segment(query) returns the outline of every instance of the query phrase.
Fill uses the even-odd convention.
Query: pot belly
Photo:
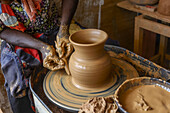
[[[73,54],[70,59],[69,66],[72,78],[72,81],[75,86],[81,88],[96,88],[101,86],[105,84],[109,81],[111,73],[111,68],[112,66],[110,56],[107,54],[106,54],[101,57],[94,59],[85,59],[77,58],[76,55]]]

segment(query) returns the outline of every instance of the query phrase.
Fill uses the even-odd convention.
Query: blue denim
[[[1,52],[1,67],[3,74],[5,78],[5,87],[10,89],[11,95],[15,97],[20,97],[25,96],[26,92],[26,86],[23,73],[24,73],[23,71],[23,67],[21,61],[21,60],[14,51],[12,47],[13,46],[11,46],[7,43],[4,41],[2,41]]]
[[[31,113],[33,112],[31,108],[32,105],[33,107],[33,101],[30,100],[31,96],[27,93],[30,92],[28,81],[29,81],[29,77],[35,75],[40,71],[40,68],[42,68],[42,64],[39,61],[29,54],[25,53],[22,49],[19,49],[15,51],[14,46],[9,44],[4,41],[2,41],[1,48],[1,67],[3,74],[5,78],[5,85],[10,103],[11,105],[11,107],[14,113]],[[40,40],[49,44],[54,45],[54,41],[57,33],[58,32],[57,27],[56,31],[49,36],[41,35],[43,36],[39,38]],[[23,63],[27,65],[26,66],[24,65],[23,64]]]
[[[28,77],[24,76],[24,70],[28,70],[24,68],[21,60],[15,52],[13,48],[14,47],[10,45],[4,41],[2,41],[1,48],[1,67],[3,74],[5,78],[5,85],[8,96],[12,111],[15,113],[34,113],[31,107],[33,105],[30,100],[28,94],[29,89],[28,86]],[[25,74],[25,75],[29,75],[27,74],[29,73]]]

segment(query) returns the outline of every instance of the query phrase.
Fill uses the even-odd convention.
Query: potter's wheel
[[[69,111],[78,111],[82,104],[82,103],[86,102],[89,98],[100,96],[101,96],[105,97],[109,95],[113,95],[115,91],[119,86],[121,84],[127,79],[133,78],[139,76],[137,71],[136,70],[132,65],[125,61],[119,59],[113,58],[112,59],[113,68],[112,71],[112,78],[113,78],[111,82],[103,87],[99,89],[83,90],[78,88],[73,85],[71,80],[71,76],[67,75],[64,70],[54,71],[49,72],[46,76],[44,80],[43,85],[44,91],[47,97],[53,102],[60,107],[61,107]]]

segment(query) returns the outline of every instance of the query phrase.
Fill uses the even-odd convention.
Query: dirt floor
[[[3,74],[0,72],[0,113],[2,112],[3,113],[12,113],[8,99],[6,91],[4,86],[4,82],[5,82]]]

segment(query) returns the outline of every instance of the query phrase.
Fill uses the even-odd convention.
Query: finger
[[[58,53],[59,50],[57,50],[61,47],[59,45],[55,40],[55,45],[57,53]]]
[[[61,59],[60,58],[57,64],[63,66],[65,65],[65,62]]]
[[[66,46],[66,55],[65,55],[67,59],[69,56],[70,56],[73,51],[73,47],[71,43],[68,43]]]
[[[53,71],[61,69],[64,69],[64,66],[58,65],[54,67],[53,66]]]
[[[52,67],[54,65],[54,63],[56,64],[57,63],[57,61],[55,61],[57,59],[53,57],[50,56],[48,56],[43,60],[43,66],[51,70],[52,69]],[[59,61],[58,62],[59,62]]]
[[[61,45],[62,48],[64,48],[66,44],[66,42],[64,40]]]
[[[60,49],[59,52],[59,58],[62,58],[64,56],[65,52],[65,47],[66,43],[64,42],[62,42],[62,44],[59,49]]]
[[[56,39],[58,43],[61,41],[61,38],[57,35]]]
[[[57,51],[58,46],[57,41],[53,41],[55,42],[55,47]]]
[[[43,66],[53,71],[55,70],[64,69],[64,65],[60,65],[57,63],[49,61],[50,62],[48,62],[44,65]]]
[[[49,56],[46,56],[43,61],[43,66],[46,67],[48,63],[48,60]]]
[[[54,71],[54,70],[53,66],[47,66],[49,67],[45,67],[48,69]]]
[[[55,41],[56,52],[58,53],[60,59],[61,58],[63,57],[65,53],[65,48],[64,50],[66,43],[63,41],[60,46],[60,44],[59,44]]]
[[[58,46],[56,50],[60,58],[62,57],[64,53],[62,52],[64,52],[64,48],[63,48],[60,46]]]
[[[53,57],[48,57],[48,61],[47,61],[49,65],[57,65],[55,64],[59,65],[64,66],[65,64],[63,60],[58,58],[57,56],[51,56]]]
[[[46,62],[47,63],[43,63],[43,67],[44,67],[50,70],[53,70],[52,66],[48,65],[50,64]]]
[[[65,67],[64,68],[67,74],[70,75],[71,75],[67,61],[67,59],[65,58],[63,58],[64,64],[65,62]]]
[[[56,49],[61,48],[62,47],[62,43],[64,42],[55,41],[55,45]]]

